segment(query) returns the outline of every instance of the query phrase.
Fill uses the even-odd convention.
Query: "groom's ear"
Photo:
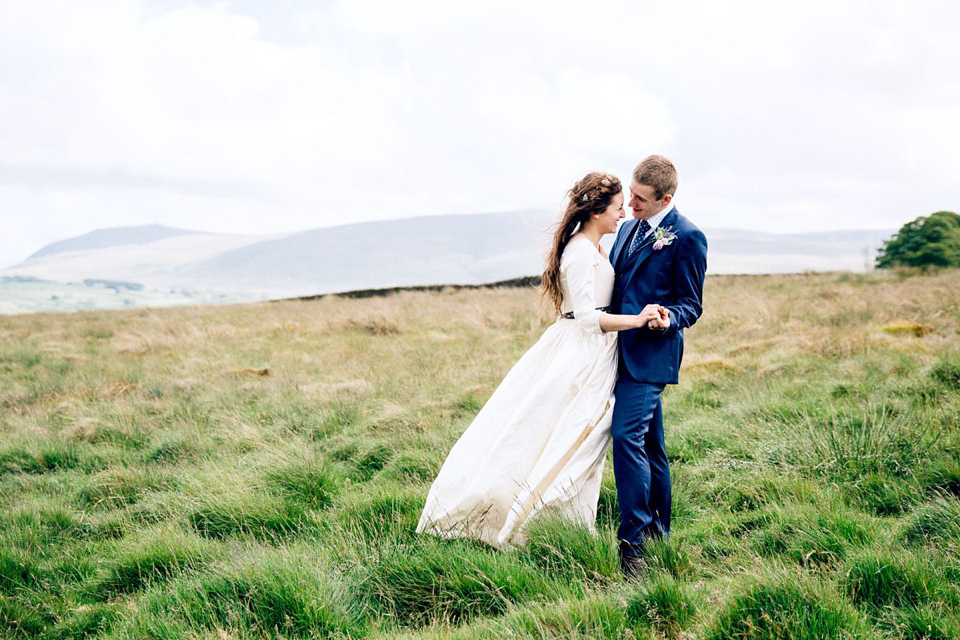
[[[664,208],[666,208],[670,204],[672,200],[673,194],[669,193],[664,195],[663,200],[664,204]]]

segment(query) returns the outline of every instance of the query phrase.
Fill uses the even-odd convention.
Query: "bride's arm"
[[[645,327],[650,321],[661,317],[660,306],[654,304],[648,305],[637,315],[610,314],[596,309],[594,284],[595,272],[595,250],[585,242],[568,243],[561,266],[561,272],[568,284],[575,320],[585,332],[597,334]]]
[[[652,320],[659,320],[661,316],[659,305],[652,304],[646,306],[639,314],[633,315],[613,314],[602,312],[599,318],[599,325],[602,332],[620,331],[644,327]]]

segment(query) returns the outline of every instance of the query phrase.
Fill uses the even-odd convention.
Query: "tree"
[[[948,211],[940,211],[925,217],[920,217],[904,226],[880,248],[876,261],[876,267],[883,268],[902,266],[927,267],[931,266],[948,267],[960,267],[960,214]]]

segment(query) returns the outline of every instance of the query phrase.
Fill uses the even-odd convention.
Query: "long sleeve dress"
[[[575,236],[566,246],[560,262],[564,312],[573,312],[573,320],[561,315],[512,368],[450,452],[430,490],[416,531],[447,537],[473,537],[501,549],[524,543],[523,528],[535,515],[548,508],[593,529],[606,450],[609,442],[617,367],[617,334],[600,331],[598,308],[610,305],[615,273],[608,260],[584,236]]]

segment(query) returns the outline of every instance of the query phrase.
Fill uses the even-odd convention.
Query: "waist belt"
[[[574,319],[574,314],[571,310],[571,312],[566,312],[561,314],[561,317],[567,319]],[[595,309],[598,311],[605,312],[609,312],[611,308],[609,305],[604,307],[599,307]]]

